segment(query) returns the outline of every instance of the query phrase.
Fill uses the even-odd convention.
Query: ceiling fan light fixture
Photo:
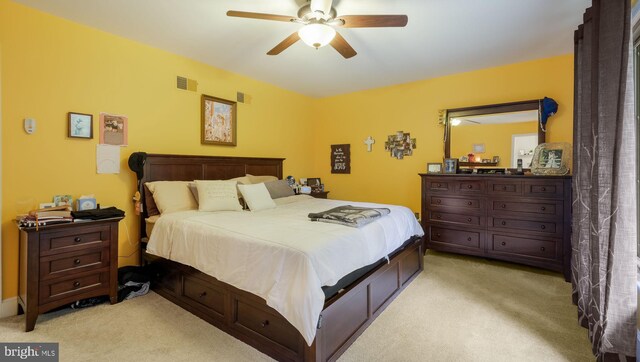
[[[299,30],[298,34],[305,44],[306,44],[317,49],[326,45],[330,43],[336,35],[336,31],[332,27],[325,24],[315,23],[306,25]]]
[[[332,6],[332,0],[315,0],[311,1],[310,6],[312,12],[320,12],[324,15],[328,15],[330,13]]]

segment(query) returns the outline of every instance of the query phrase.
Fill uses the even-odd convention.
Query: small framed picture
[[[428,163],[427,166],[427,173],[442,173],[442,163]]]
[[[572,157],[572,149],[570,144],[561,142],[559,143],[542,143],[537,146],[534,152],[531,169],[532,173],[536,175],[564,175],[569,174]]]
[[[53,197],[53,201],[55,204],[55,206],[60,206],[67,205],[72,206],[73,200],[72,196],[70,195],[56,195]]]
[[[444,161],[444,173],[447,174],[456,174],[458,171],[458,159],[456,158],[445,158]]]
[[[72,112],[68,112],[68,137],[73,138],[93,139],[93,117],[91,114],[87,114]]]
[[[493,156],[492,161],[494,163],[498,164],[500,161],[500,156]]]
[[[310,186],[313,191],[321,191],[322,183],[320,178],[307,178],[307,185]]]

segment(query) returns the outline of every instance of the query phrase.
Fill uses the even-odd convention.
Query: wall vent
[[[237,96],[236,99],[238,103],[251,104],[252,99],[251,95],[241,92],[237,92]]]
[[[185,77],[177,76],[177,88],[180,89],[192,91],[197,91],[197,81],[190,79],[189,79]]]
[[[237,102],[244,103],[245,97],[244,93],[240,92],[237,92]]]

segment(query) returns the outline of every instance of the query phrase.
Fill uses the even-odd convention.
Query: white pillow
[[[242,208],[239,202],[236,188],[237,182],[235,181],[218,181],[196,180],[195,183],[198,191],[199,211],[241,211]]]
[[[183,181],[156,181],[145,183],[151,193],[160,213],[169,213],[178,211],[193,210],[199,208],[193,196],[188,187],[189,182]]]
[[[264,183],[257,183],[259,184],[245,185],[238,185],[239,190],[242,194],[243,198],[249,207],[251,211],[256,211],[274,208],[277,206],[271,197]]]

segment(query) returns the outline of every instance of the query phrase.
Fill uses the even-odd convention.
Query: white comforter
[[[375,262],[392,252],[413,235],[423,236],[422,228],[409,208],[398,206],[317,199],[307,196],[292,196],[276,200],[278,208],[255,212],[245,211],[202,212],[194,211],[177,212],[161,216],[155,224],[147,248],[150,253],[191,266],[219,280],[261,297],[298,329],[310,346],[315,337],[317,321],[323,308],[324,296],[321,287],[333,285],[341,278],[352,271]],[[310,221],[307,216],[309,212],[318,212],[346,204],[368,207],[388,207],[391,213],[360,229],[340,225]]]

